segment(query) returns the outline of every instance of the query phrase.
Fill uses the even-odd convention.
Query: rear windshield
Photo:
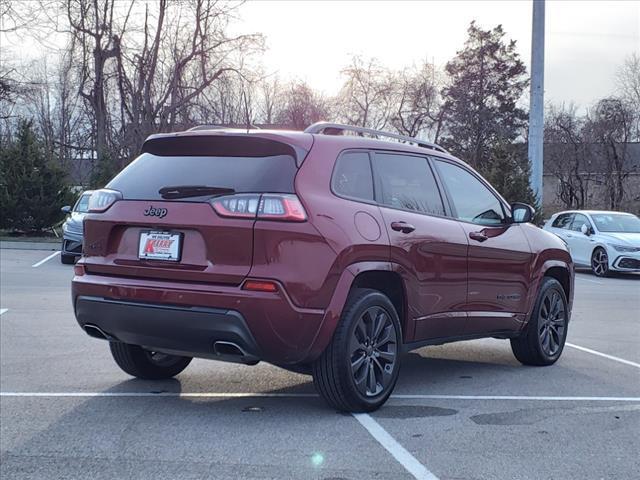
[[[143,153],[108,183],[107,188],[120,191],[125,199],[151,200],[162,199],[159,189],[169,186],[185,186],[192,185],[233,189],[237,192],[251,192],[294,193],[294,178],[297,171],[295,160],[291,155],[279,155],[260,157],[190,156],[160,156],[149,153]],[[203,196],[180,199],[184,201],[202,201]]]

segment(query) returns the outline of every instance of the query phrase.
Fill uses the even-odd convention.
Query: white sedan
[[[544,229],[557,235],[567,243],[576,266],[589,266],[594,274],[601,277],[607,276],[611,271],[628,272],[640,272],[640,219],[635,215],[627,213],[608,211],[575,210],[555,213],[546,223]]]

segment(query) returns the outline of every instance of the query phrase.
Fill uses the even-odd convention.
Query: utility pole
[[[540,206],[542,206],[543,196],[543,142],[544,120],[544,45],[545,23],[545,0],[533,0],[532,27],[531,73],[528,148],[528,156],[531,167],[530,185],[538,200]]]

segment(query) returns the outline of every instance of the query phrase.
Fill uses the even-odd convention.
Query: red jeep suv
[[[422,346],[485,337],[509,339],[516,358],[526,365],[551,365],[560,357],[565,342],[573,297],[574,267],[566,246],[559,238],[530,224],[534,209],[524,204],[510,205],[475,171],[437,145],[389,133],[338,124],[318,123],[301,132],[221,129],[201,126],[185,132],[151,135],[144,144],[141,155],[110,181],[106,188],[93,193],[84,223],[84,250],[72,280],[73,304],[78,323],[89,335],[109,341],[114,360],[126,373],[142,379],[163,379],[179,374],[194,357],[254,364],[262,360],[293,371],[312,374],[317,390],[332,407],[348,411],[372,411],[387,401],[397,381],[402,353]]]

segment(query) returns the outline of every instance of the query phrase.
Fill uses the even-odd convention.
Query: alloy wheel
[[[350,356],[352,374],[356,387],[361,394],[367,397],[373,397],[383,392],[392,381],[394,368],[397,361],[397,344],[396,329],[388,312],[383,307],[373,306],[364,311],[357,321],[351,337],[349,352]]]
[[[552,357],[558,353],[561,348],[566,326],[566,315],[564,303],[560,294],[554,290],[548,290],[542,301],[539,314],[538,331],[539,339],[542,350],[547,356]]]
[[[608,257],[605,251],[601,249],[597,249],[594,253],[592,257],[592,268],[594,273],[598,276],[603,276],[607,273],[608,269]]]

